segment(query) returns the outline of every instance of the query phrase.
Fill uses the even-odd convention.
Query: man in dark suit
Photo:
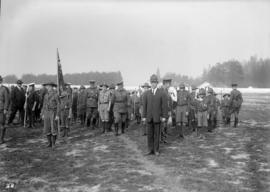
[[[157,76],[156,75],[152,75],[150,79],[151,85],[151,89],[148,90],[145,94],[143,98],[143,122],[147,121],[148,125],[148,147],[149,151],[148,155],[152,154],[159,155],[160,132],[160,128],[161,124],[165,122],[168,115],[168,105],[167,96],[163,89],[157,88],[158,80]]]
[[[12,123],[17,112],[19,109],[21,124],[22,126],[24,123],[24,112],[25,96],[25,92],[22,86],[23,82],[20,80],[17,81],[17,86],[15,86],[11,93],[11,104],[12,102],[11,109],[11,113],[8,122],[8,124]]]

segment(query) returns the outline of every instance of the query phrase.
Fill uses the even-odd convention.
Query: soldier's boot
[[[5,127],[1,127],[0,130],[0,144],[1,144],[5,143],[4,139],[6,131],[6,128]]]
[[[56,142],[57,138],[57,135],[52,135],[52,147],[54,150]]]
[[[122,122],[121,131],[122,135],[123,134],[125,133],[126,123],[124,122]]]
[[[103,129],[102,133],[105,133],[106,131],[106,122],[101,122],[102,129]]]
[[[212,129],[213,123],[210,119],[208,122],[208,132],[212,132]]]
[[[197,127],[196,125],[196,121],[192,121],[192,131],[195,132]]]
[[[179,134],[178,138],[179,137],[180,138],[184,138],[183,131],[183,125],[182,122],[179,126],[179,123],[177,126]]]
[[[236,128],[238,124],[238,119],[239,118],[235,117],[234,127]]]
[[[70,136],[69,135],[70,129],[69,127],[66,127],[66,137]]]
[[[48,144],[47,147],[52,147],[52,135],[47,135]]]
[[[116,136],[120,135],[118,133],[118,123],[115,123],[114,127],[115,125],[115,136]]]

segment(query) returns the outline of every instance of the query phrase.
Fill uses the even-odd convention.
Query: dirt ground
[[[183,141],[175,137],[177,131],[173,128],[169,130],[168,144],[161,144],[161,156],[143,156],[146,152],[146,137],[140,135],[140,126],[133,123],[124,135],[116,137],[111,133],[101,134],[99,130],[87,130],[77,125],[72,128],[71,135],[67,140],[59,139],[57,143],[57,148],[53,151],[45,147],[46,141],[42,134],[42,128],[30,129],[19,127],[8,128],[7,142],[0,146],[0,191],[33,192],[43,191],[54,192],[104,192],[145,191],[154,192],[179,192],[183,191],[202,192],[270,192],[270,96],[266,94],[244,94],[244,101],[240,117],[240,123],[238,128],[226,127],[222,124],[211,134],[202,129],[200,138],[187,129],[185,132],[186,136]]]

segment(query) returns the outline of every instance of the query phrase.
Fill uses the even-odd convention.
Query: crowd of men
[[[162,86],[159,86],[158,78],[155,74],[150,77],[150,85],[147,83],[143,84],[139,90],[127,91],[122,81],[117,83],[117,87],[113,84],[108,85],[104,83],[98,86],[94,80],[89,81],[90,86],[86,89],[83,85],[78,89],[76,88],[72,89],[71,84],[66,83],[59,93],[56,88],[58,86],[53,82],[44,83],[40,90],[35,90],[35,84],[31,83],[27,87],[23,86],[23,82],[18,80],[17,85],[9,89],[3,85],[3,79],[0,75],[0,143],[4,143],[4,139],[6,128],[12,124],[17,112],[19,112],[19,121],[22,126],[28,125],[29,128],[35,128],[35,123],[43,120],[44,128],[44,132],[48,141],[48,147],[54,148],[58,136],[68,137],[71,126],[75,123],[79,123],[87,129],[94,129],[101,128],[102,133],[113,132],[117,136],[124,133],[131,120],[135,120],[140,126],[142,136],[147,135],[149,154],[159,155],[159,147],[160,143],[166,143],[168,131],[171,127],[175,127],[180,138],[184,138],[184,129],[188,128],[196,132],[198,136],[200,128],[206,128],[210,133],[217,125],[217,117],[218,111],[222,111],[222,117],[224,125],[229,125],[233,116],[234,127],[237,127],[238,121],[238,116],[243,100],[242,95],[237,89],[237,84],[232,84],[233,90],[229,93],[225,93],[221,101],[216,97],[217,95],[212,88],[202,89],[197,90],[196,86],[191,86],[191,91],[188,90],[184,83],[179,84],[179,89],[172,88],[172,79],[163,79]]]

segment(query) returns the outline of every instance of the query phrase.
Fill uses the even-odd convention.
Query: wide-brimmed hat
[[[230,95],[229,93],[225,93],[223,96],[223,97],[227,96],[231,96]]]
[[[22,80],[17,80],[17,84],[21,84],[19,85],[23,84]]]
[[[164,78],[163,80],[163,84],[167,83],[171,83],[172,81],[172,79],[170,78]]]
[[[185,88],[185,85],[186,84],[182,83],[178,86],[181,88]]]
[[[214,93],[213,89],[209,87],[207,92],[210,93]]]
[[[232,83],[231,86],[234,87],[239,85],[236,83]]]
[[[89,80],[89,83],[92,84],[96,83],[96,81],[94,80]]]
[[[35,83],[33,82],[29,84],[27,85],[29,86],[35,86]]]
[[[85,86],[81,85],[79,89],[85,89]]]
[[[144,83],[142,86],[143,88],[146,87],[150,88],[151,87],[148,83]]]
[[[121,81],[116,84],[118,85],[123,85],[123,81]]]
[[[111,85],[110,83],[109,89],[115,89],[115,85],[112,83]]]

